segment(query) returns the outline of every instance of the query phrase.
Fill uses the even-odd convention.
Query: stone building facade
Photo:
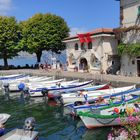
[[[120,27],[128,29],[128,31],[124,33],[123,34],[122,42],[126,44],[140,43],[140,30],[134,30],[137,29],[140,27],[140,0],[120,0]],[[126,54],[121,57],[121,73],[122,75],[131,76],[140,76],[140,56],[138,57],[130,57],[130,56]]]
[[[72,37],[67,38],[63,41],[66,45],[67,61],[67,65],[68,71],[77,71],[81,72],[86,71],[84,72],[101,73],[110,73],[114,74],[119,70],[120,66],[120,62],[119,58],[117,54],[117,48],[118,42],[114,34],[113,29],[99,28],[101,29],[97,29],[91,32],[90,33],[91,42],[87,43],[82,43],[79,41],[79,37],[77,35]]]

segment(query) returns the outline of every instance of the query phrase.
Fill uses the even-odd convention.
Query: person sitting
[[[59,89],[61,87],[61,83],[59,81],[57,84],[56,82],[56,85]]]
[[[78,92],[78,96],[83,96],[83,94],[84,90],[79,90]]]
[[[43,68],[43,64],[41,62],[40,67],[42,70]]]
[[[101,104],[101,103],[105,103],[105,99],[101,96],[99,96],[96,102],[96,103]]]

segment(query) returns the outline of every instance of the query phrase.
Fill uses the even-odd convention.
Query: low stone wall
[[[115,87],[120,86],[135,84],[139,84],[140,82],[140,77],[128,77],[117,75],[111,75],[99,74],[85,73],[77,72],[73,72],[58,70],[53,70],[31,69],[20,69],[16,70],[0,70],[0,75],[17,74],[26,74],[42,76],[55,76],[56,79],[61,78],[74,79],[91,80],[95,80],[95,82],[103,82],[101,83],[111,82],[115,85],[114,86],[116,85],[117,86]]]

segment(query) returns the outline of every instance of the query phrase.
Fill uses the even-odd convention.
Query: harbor
[[[84,1],[77,0],[63,1],[40,1],[14,0],[0,0],[0,140],[93,140],[140,140],[140,36],[140,0],[108,0],[110,1],[96,0],[93,1],[89,0]]]
[[[63,140],[68,139],[85,140],[89,140],[93,138],[99,140],[108,139],[108,136],[114,125],[122,125],[122,123],[117,121],[118,117],[124,113],[135,113],[135,110],[139,111],[139,100],[140,88],[136,86],[136,83],[130,86],[118,87],[119,88],[114,87],[108,83],[104,84],[99,82],[96,86],[95,80],[83,79],[84,82],[80,82],[75,76],[73,80],[67,79],[61,79],[64,77],[56,77],[59,79],[46,75],[42,75],[38,76],[34,74],[30,75],[26,73],[23,74],[19,73],[12,73],[0,77],[1,83],[0,102],[1,104],[0,109],[2,113],[9,114],[7,118],[8,119],[3,122],[4,117],[0,117],[0,122],[4,127],[0,129],[2,131],[4,128],[4,132],[1,132],[2,137],[0,138],[3,140],[13,140],[15,137],[20,139],[35,140],[37,139],[42,140],[49,140],[54,139]],[[133,112],[129,110],[127,111],[128,105],[130,109],[133,108]],[[96,112],[102,112],[106,115],[99,114]],[[92,115],[93,117],[91,121],[88,120]],[[112,100],[110,103],[110,99]],[[108,119],[105,117],[109,117]]]
[[[51,101],[46,101],[42,98],[36,99],[30,99],[30,101],[24,102],[24,101],[20,99],[20,93],[15,93],[12,95],[11,93],[10,101],[6,101],[4,100],[4,96],[0,94],[0,104],[1,104],[0,108],[1,112],[5,112],[11,115],[5,126],[6,128],[6,133],[17,128],[22,129],[24,124],[25,118],[31,117],[32,116],[35,118],[36,122],[35,127],[35,131],[39,131],[39,140],[53,140],[51,139],[62,140],[70,139],[77,140],[89,140],[93,137],[98,140],[99,139],[104,139],[104,137],[107,137],[108,132],[111,128],[98,128],[93,131],[87,129],[84,125],[80,119],[75,119],[67,115],[67,116],[63,114],[64,109],[63,106],[57,105],[55,102]]]
[[[65,71],[58,69],[59,70],[55,69],[48,70],[36,69],[17,69],[15,70],[2,70],[0,71],[0,75],[15,74],[26,74],[40,76],[54,76],[56,78],[60,78],[75,79],[92,80],[103,82],[111,82],[121,85],[123,83],[130,85],[131,84],[139,84],[140,82],[140,78],[138,77],[125,76],[117,75],[113,75],[109,74],[109,75],[104,74],[100,74],[96,73],[98,74],[89,73],[85,72],[86,73],[80,72]],[[117,84],[116,86],[118,86]]]

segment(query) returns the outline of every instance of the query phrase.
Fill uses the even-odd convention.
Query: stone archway
[[[88,71],[88,63],[86,58],[82,57],[79,62],[79,69],[84,71]]]

